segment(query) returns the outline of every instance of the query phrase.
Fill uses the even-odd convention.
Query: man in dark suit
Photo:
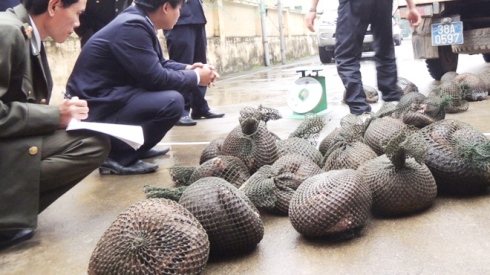
[[[83,47],[90,37],[105,26],[112,20],[120,13],[125,9],[132,4],[133,0],[87,0],[86,8],[84,13],[80,15],[80,27],[74,30],[80,38],[81,46]]]
[[[170,59],[178,62],[190,64],[198,62],[205,64],[207,61],[206,55],[207,43],[205,28],[206,20],[202,4],[202,0],[188,0],[181,9],[181,14],[176,24],[172,30],[164,31]],[[211,118],[219,118],[225,115],[211,112],[205,97],[207,88],[204,86],[200,86],[190,93],[184,95],[185,103],[183,115],[177,124],[183,126],[192,126],[198,123],[192,119]],[[192,108],[192,114],[189,113]]]
[[[154,172],[159,166],[140,160],[153,155],[154,147],[176,123],[180,119],[184,106],[184,100],[182,94],[194,89],[199,85],[206,86],[213,82],[217,74],[212,66],[199,63],[190,65],[164,59],[157,33],[158,29],[168,30],[172,28],[180,15],[179,10],[185,0],[135,0],[135,5],[126,9],[105,27],[96,33],[83,47],[67,85],[69,92],[87,101],[91,111],[88,120],[92,121],[142,126],[145,142],[138,150],[115,138],[111,138],[112,148],[109,157],[101,166],[99,170],[102,174],[138,174]]]
[[[110,146],[109,140],[106,136],[83,130],[68,132],[64,130],[71,119],[85,119],[88,113],[87,102],[76,98],[66,100],[58,106],[48,105],[53,85],[51,75],[42,41],[49,36],[58,43],[64,42],[79,24],[78,16],[85,8],[85,0],[24,0],[23,4],[0,14],[0,180],[0,250],[32,237],[37,223],[37,215],[101,164],[108,154]]]

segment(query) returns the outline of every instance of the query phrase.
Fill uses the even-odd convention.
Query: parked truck
[[[436,80],[440,80],[443,74],[449,71],[456,71],[457,67],[459,54],[482,54],[484,62],[490,62],[490,0],[414,0],[415,3],[422,16],[422,24],[412,33],[412,42],[415,59],[426,59],[427,68],[431,76]],[[398,6],[401,18],[405,18],[408,11],[405,0],[398,0]]]

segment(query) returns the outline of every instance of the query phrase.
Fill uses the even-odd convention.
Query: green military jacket
[[[39,193],[41,162],[42,136],[52,133],[57,130],[61,118],[57,107],[48,105],[52,87],[52,80],[43,46],[38,56],[33,54],[27,29],[32,24],[27,11],[21,4],[12,10],[0,13],[0,159],[0,230],[23,228],[32,228],[36,227],[39,202]]]

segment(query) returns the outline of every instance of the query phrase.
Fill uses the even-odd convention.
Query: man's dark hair
[[[33,15],[39,15],[47,11],[48,5],[50,0],[21,0],[22,3],[29,13]],[[63,6],[61,7],[66,8],[67,8],[73,4],[78,2],[80,0],[60,0]]]
[[[137,6],[148,12],[152,12],[156,10],[161,6],[168,2],[173,8],[176,8],[179,4],[183,4],[188,0],[135,0],[134,2],[136,6]]]

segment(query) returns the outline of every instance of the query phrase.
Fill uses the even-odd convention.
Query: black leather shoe
[[[143,154],[140,158],[141,159],[146,159],[155,157],[164,155],[169,152],[170,148],[158,149],[153,148]]]
[[[188,116],[184,116],[180,118],[180,120],[175,124],[178,126],[193,126],[197,124],[197,122],[193,120]]]
[[[146,162],[139,160],[135,163],[129,166],[124,166],[113,160],[108,158],[102,164],[99,168],[99,173],[103,175],[113,174],[122,175],[129,175],[144,174],[148,173],[155,172],[159,165]]]
[[[12,246],[29,239],[33,237],[34,233],[34,229],[24,229],[14,232],[9,232],[8,234],[0,232],[0,249],[4,249],[8,247]]]
[[[199,119],[203,118],[205,119],[220,118],[224,116],[226,114],[222,113],[221,114],[217,113],[214,113],[210,111],[206,112],[208,113],[202,114],[198,114],[192,113],[191,115],[192,119]]]

